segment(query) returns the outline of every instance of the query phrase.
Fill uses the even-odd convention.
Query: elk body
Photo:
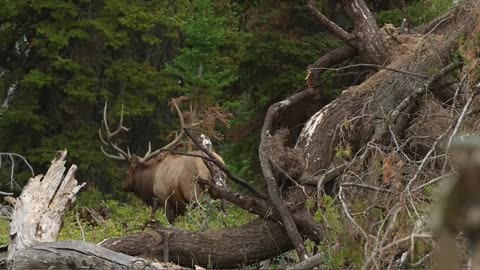
[[[118,128],[112,133],[109,128],[106,115],[107,109],[107,105],[105,103],[103,125],[106,134],[104,138],[100,129],[99,134],[101,139],[104,144],[109,146],[118,153],[116,155],[108,154],[101,148],[103,153],[107,156],[114,159],[127,161],[129,165],[127,178],[122,182],[122,189],[127,192],[132,192],[144,202],[152,207],[151,219],[155,219],[155,214],[159,207],[164,207],[168,222],[173,223],[178,216],[184,213],[187,205],[197,200],[204,189],[203,181],[211,181],[212,177],[210,171],[201,157],[202,152],[198,151],[192,151],[185,154],[174,154],[166,151],[171,147],[178,143],[184,134],[184,122],[182,114],[174,101],[172,101],[179,116],[182,129],[180,130],[180,134],[169,144],[151,153],[151,145],[144,157],[139,157],[134,154],[130,154],[129,150],[126,152],[112,142],[112,138],[119,133],[123,131],[129,131],[123,124],[123,108]],[[212,152],[215,157],[223,163],[223,159],[217,154]],[[216,196],[210,192],[210,196],[215,198]]]

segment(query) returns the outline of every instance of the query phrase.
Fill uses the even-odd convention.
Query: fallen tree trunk
[[[348,248],[364,254],[363,262],[352,263],[356,269],[363,263],[363,269],[384,269],[428,266],[428,259],[434,252],[427,227],[429,215],[424,212],[430,199],[426,188],[437,182],[449,167],[449,146],[454,135],[461,132],[478,132],[480,128],[478,121],[479,110],[478,91],[478,61],[479,49],[475,42],[480,32],[480,2],[473,0],[463,1],[443,15],[420,27],[406,31],[396,29],[390,25],[378,30],[371,15],[362,11],[367,9],[364,0],[340,1],[355,27],[351,34],[342,29],[320,13],[315,7],[315,1],[309,1],[309,9],[320,24],[346,43],[346,48],[359,53],[359,59],[365,63],[336,68],[330,68],[310,66],[306,86],[321,85],[316,74],[326,70],[341,71],[351,68],[376,68],[378,72],[370,72],[362,83],[348,88],[336,99],[318,111],[305,124],[294,149],[302,152],[306,169],[304,178],[310,183],[318,181],[318,206],[322,205],[325,192],[335,198],[335,206],[342,214],[340,227],[353,228],[344,236],[324,240],[332,246],[330,252],[324,252],[325,260],[331,260],[339,242],[350,242]],[[280,112],[302,110],[298,103],[290,102],[293,97],[307,95],[315,90],[307,89],[271,106],[269,110],[271,119],[280,119]],[[336,166],[338,162],[346,165],[328,190],[322,190],[323,173]],[[414,246],[419,242],[429,248],[420,255]],[[282,133],[273,128],[268,130],[272,137]],[[327,227],[324,233],[336,235],[336,231]],[[282,127],[281,123],[274,123],[273,127]],[[265,156],[274,155],[273,150]],[[419,261],[415,256],[423,256]]]
[[[343,158],[348,166],[334,183],[335,189],[328,194],[339,200],[337,205],[342,214],[342,226],[353,228],[351,233],[357,240],[349,246],[364,253],[363,269],[382,269],[430,267],[430,259],[436,253],[428,227],[429,219],[425,209],[429,207],[431,195],[428,190],[449,171],[451,158],[449,148],[455,134],[479,132],[478,122],[479,111],[478,88],[478,47],[475,42],[480,31],[480,2],[469,0],[462,2],[443,16],[409,34],[398,32],[388,32],[384,44],[388,47],[389,57],[387,65],[375,65],[375,61],[350,66],[376,66],[380,71],[370,74],[363,83],[348,88],[336,99],[313,115],[305,125],[295,147],[303,152],[308,173],[315,175],[327,170],[336,163],[335,156]],[[416,244],[426,248],[420,253],[416,248]],[[332,241],[332,245],[338,241],[350,241],[342,236],[340,240]],[[330,235],[327,227],[324,235]],[[343,67],[336,70],[345,70],[349,67]],[[423,151],[418,151],[418,145],[422,147]]]
[[[168,255],[168,260],[179,265],[190,267],[197,265],[210,268],[221,269],[244,267],[278,255],[292,249],[292,245],[283,227],[273,221],[258,219],[240,227],[212,232],[190,232],[178,229],[157,229],[135,235],[112,238],[104,241],[99,245],[117,252],[149,259],[164,260],[165,250]]]
[[[474,1],[467,1],[464,5],[450,12],[450,16],[448,16],[427,33],[407,34],[400,34],[387,40],[391,46],[390,64],[376,73],[361,84],[347,89],[335,100],[323,108],[310,118],[298,139],[296,147],[304,150],[307,169],[312,173],[327,168],[332,160],[336,150],[341,141],[352,146],[354,152],[366,145],[373,137],[384,131],[386,125],[391,125],[394,133],[401,137],[401,133],[406,130],[406,126],[411,122],[410,113],[414,112],[416,100],[413,100],[401,114],[395,123],[390,123],[390,114],[399,106],[401,102],[413,93],[442,68],[447,65],[452,53],[457,47],[461,36],[469,34],[478,22],[473,22],[478,14],[478,4]],[[346,121],[351,129],[343,139],[339,134]],[[377,143],[390,143],[385,141]]]
[[[154,264],[149,260],[158,261],[167,261],[186,267],[192,267],[199,266],[225,269],[242,267],[257,263],[263,260],[274,257],[292,249],[292,245],[282,226],[272,221],[258,219],[241,227],[212,232],[190,232],[174,228],[166,229],[158,228],[137,234],[107,239],[98,245],[88,243],[80,241],[63,241],[44,243],[33,246],[18,253],[13,261],[8,264],[11,269],[47,269],[46,265],[62,268],[73,267],[94,267],[90,269],[129,269],[133,265],[149,265],[149,269],[182,268],[172,264]],[[6,269],[6,250],[0,251],[0,269]]]
[[[9,263],[9,269],[126,269],[164,270],[167,269],[185,269],[172,264],[157,263],[122,254],[90,243],[79,241],[61,241],[53,242],[43,243],[18,251],[15,256],[14,260]]]

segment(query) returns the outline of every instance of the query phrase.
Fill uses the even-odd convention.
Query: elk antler
[[[123,118],[124,108],[122,104],[122,109],[121,113],[120,120],[118,127],[115,131],[111,132],[107,120],[107,102],[105,102],[104,110],[103,115],[103,120],[102,122],[106,135],[105,139],[102,134],[101,128],[99,128],[99,136],[103,144],[109,146],[118,153],[116,155],[110,154],[105,151],[102,146],[100,147],[103,154],[110,158],[118,160],[125,160],[131,163],[132,157],[129,150],[127,147],[127,153],[110,140],[118,134],[123,131],[128,132],[130,128],[123,126]]]
[[[179,132],[179,134],[176,134],[175,139],[171,142],[163,147],[158,149],[153,152],[151,152],[151,144],[149,141],[148,150],[144,157],[139,159],[140,162],[145,162],[159,154],[161,151],[169,148],[173,146],[180,141],[185,134],[184,130],[185,126],[184,119],[182,113],[177,105],[175,101],[176,100],[172,98],[172,102],[179,117],[179,120],[181,128]]]

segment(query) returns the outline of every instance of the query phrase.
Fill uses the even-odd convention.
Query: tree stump
[[[20,196],[13,201],[14,209],[10,226],[10,236],[11,240],[8,250],[8,261],[13,260],[16,254],[20,251],[42,242],[51,242],[56,240],[61,229],[64,216],[74,201],[78,192],[86,183],[79,184],[74,176],[77,169],[77,165],[72,165],[64,177],[67,150],[58,152],[45,176],[39,175],[31,178],[23,190]]]

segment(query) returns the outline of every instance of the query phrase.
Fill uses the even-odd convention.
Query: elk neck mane
[[[136,168],[132,172],[133,184],[133,188],[138,196],[147,204],[152,205],[152,198],[155,196],[153,190],[155,178],[155,173],[157,165],[160,161],[155,159],[151,159],[144,164],[138,164]]]

